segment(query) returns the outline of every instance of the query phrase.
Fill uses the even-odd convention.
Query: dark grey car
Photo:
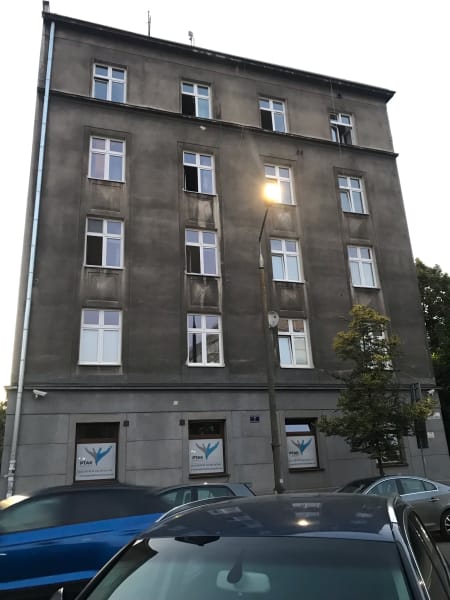
[[[402,475],[356,479],[342,487],[337,491],[347,493],[356,493],[385,496],[398,495],[412,505],[426,526],[428,530],[434,533],[440,533],[446,540],[450,540],[450,486],[418,476]]]
[[[441,600],[450,598],[450,583],[449,572],[444,559],[413,509],[398,497],[388,498],[355,494],[285,494],[207,502],[193,507],[189,505],[162,519],[128,545],[103,568],[79,596],[77,600],[180,600],[279,600],[388,600]]]

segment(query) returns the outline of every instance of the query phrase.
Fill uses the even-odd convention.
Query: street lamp
[[[281,467],[280,438],[277,417],[277,411],[274,376],[274,364],[275,348],[274,333],[278,324],[279,316],[275,311],[268,311],[268,301],[264,260],[262,246],[262,238],[268,213],[273,204],[280,203],[281,199],[281,192],[278,184],[272,183],[266,183],[263,195],[266,207],[258,239],[259,245],[259,264],[262,305],[263,327],[266,346],[267,372],[267,386],[269,406],[274,477],[274,489],[276,493],[284,493],[284,488]]]

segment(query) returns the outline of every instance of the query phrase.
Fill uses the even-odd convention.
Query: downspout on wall
[[[17,450],[21,416],[21,408],[23,393],[30,318],[35,264],[37,234],[38,230],[44,158],[50,85],[52,65],[55,24],[52,20],[50,27],[43,105],[38,158],[38,166],[36,178],[36,186],[29,261],[24,314],[21,342],[18,383],[11,448],[7,478],[7,497],[14,495]],[[44,2],[44,11],[48,12],[48,2]]]

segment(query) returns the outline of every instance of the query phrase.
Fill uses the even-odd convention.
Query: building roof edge
[[[341,88],[353,89],[360,92],[380,97],[387,102],[394,96],[394,91],[379,87],[330,76],[265,62],[208,49],[136,33],[112,27],[44,11],[42,15],[44,22],[49,22],[53,21],[79,28],[96,31],[102,33],[119,35],[125,38],[149,42],[156,46],[162,46],[175,50],[188,52],[192,54],[207,56],[224,61],[249,65],[257,69],[267,69],[284,74],[311,80],[325,84],[333,84]]]

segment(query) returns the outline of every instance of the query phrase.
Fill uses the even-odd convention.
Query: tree
[[[399,386],[396,382],[392,362],[397,354],[400,341],[396,335],[387,336],[388,318],[369,307],[355,304],[351,312],[351,321],[347,329],[338,333],[334,340],[334,349],[338,357],[353,364],[353,369],[338,376],[347,385],[339,396],[334,416],[322,416],[318,423],[318,428],[328,436],[341,436],[350,446],[352,451],[365,453],[372,459],[376,459],[380,475],[384,475],[384,463],[398,459],[399,443],[402,436],[413,434],[415,422],[425,419],[433,412],[433,403],[430,397],[412,404],[401,399]]]
[[[439,265],[430,268],[416,258],[416,268],[421,296],[422,307],[424,314],[428,340],[436,381],[439,391],[444,424],[448,443],[450,439],[450,275],[442,271]]]

